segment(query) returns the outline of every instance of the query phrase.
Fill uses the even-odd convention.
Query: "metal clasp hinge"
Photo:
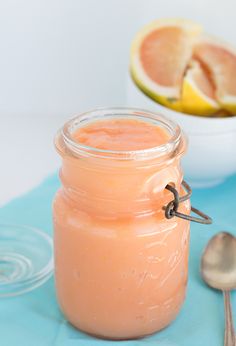
[[[178,208],[180,203],[184,201],[185,201],[191,197],[192,191],[191,187],[184,181],[182,181],[182,185],[186,193],[185,195],[180,197],[178,191],[172,186],[168,184],[166,185],[166,189],[173,193],[174,197],[172,201],[168,203],[166,207],[164,207],[166,219],[170,219],[174,217],[178,217],[186,220],[195,222],[203,224],[210,224],[212,223],[212,219],[201,211],[193,207],[191,207],[191,211],[200,217],[196,217],[191,215],[189,215],[178,212]]]

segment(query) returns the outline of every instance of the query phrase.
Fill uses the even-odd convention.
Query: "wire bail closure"
[[[168,203],[166,207],[164,207],[165,211],[165,215],[167,219],[170,219],[174,217],[177,217],[190,221],[203,224],[210,224],[212,223],[212,219],[201,211],[193,207],[191,207],[191,211],[200,217],[197,217],[185,214],[178,212],[178,208],[180,203],[190,198],[192,194],[192,190],[190,186],[183,180],[181,185],[183,186],[186,192],[186,194],[185,195],[180,197],[178,192],[174,187],[169,184],[166,185],[166,189],[173,193],[174,197],[172,201]]]

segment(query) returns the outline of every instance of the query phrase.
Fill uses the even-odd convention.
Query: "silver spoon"
[[[201,261],[201,273],[203,278],[207,284],[213,288],[218,289],[223,291],[224,298],[225,314],[225,331],[224,346],[236,346],[236,342],[234,329],[233,322],[231,305],[230,298],[230,290],[235,289],[236,287],[236,238],[229,233],[225,232],[220,232],[211,239],[207,245],[203,253]]]

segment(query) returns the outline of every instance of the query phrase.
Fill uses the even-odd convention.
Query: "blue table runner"
[[[222,294],[206,287],[199,276],[199,262],[202,251],[209,239],[214,234],[221,230],[226,230],[236,235],[236,176],[233,176],[224,183],[214,188],[193,191],[192,204],[210,215],[214,220],[213,225],[207,226],[191,223],[191,241],[189,267],[189,278],[186,301],[177,319],[166,329],[150,337],[138,340],[115,342],[96,339],[78,331],[66,322],[57,305],[53,277],[47,283],[33,291],[17,297],[0,299],[0,346],[75,346],[106,346],[110,345],[137,346],[222,346],[224,333],[224,315]],[[0,209],[0,223],[26,224],[37,227],[52,235],[51,205],[53,197],[60,184],[56,176],[51,176],[35,189],[23,196],[14,200]],[[236,320],[236,294],[232,293],[232,301],[234,313]]]

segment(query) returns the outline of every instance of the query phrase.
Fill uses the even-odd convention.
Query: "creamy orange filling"
[[[176,317],[184,298],[187,279],[189,226],[187,221],[175,218],[168,221],[164,216],[163,205],[168,202],[161,200],[166,183],[172,182],[179,187],[182,177],[178,158],[160,166],[153,160],[142,165],[134,160],[117,162],[108,158],[100,160],[95,157],[74,157],[64,153],[61,174],[63,188],[57,194],[54,203],[54,219],[55,271],[57,295],[61,307],[66,317],[75,327],[92,334],[115,339],[135,338],[152,333],[165,327]],[[73,137],[76,142],[95,148],[114,150],[134,150],[151,148],[165,143],[169,138],[167,131],[143,120],[121,119],[99,120],[81,127],[74,132]],[[189,202],[181,203],[180,212],[189,213]]]
[[[165,129],[147,122],[139,120],[129,119],[121,118],[123,119],[112,119],[93,122],[76,130],[72,138],[77,142],[81,144],[95,148],[110,150],[120,151],[128,150],[126,151],[149,149],[166,143],[170,136]]]

